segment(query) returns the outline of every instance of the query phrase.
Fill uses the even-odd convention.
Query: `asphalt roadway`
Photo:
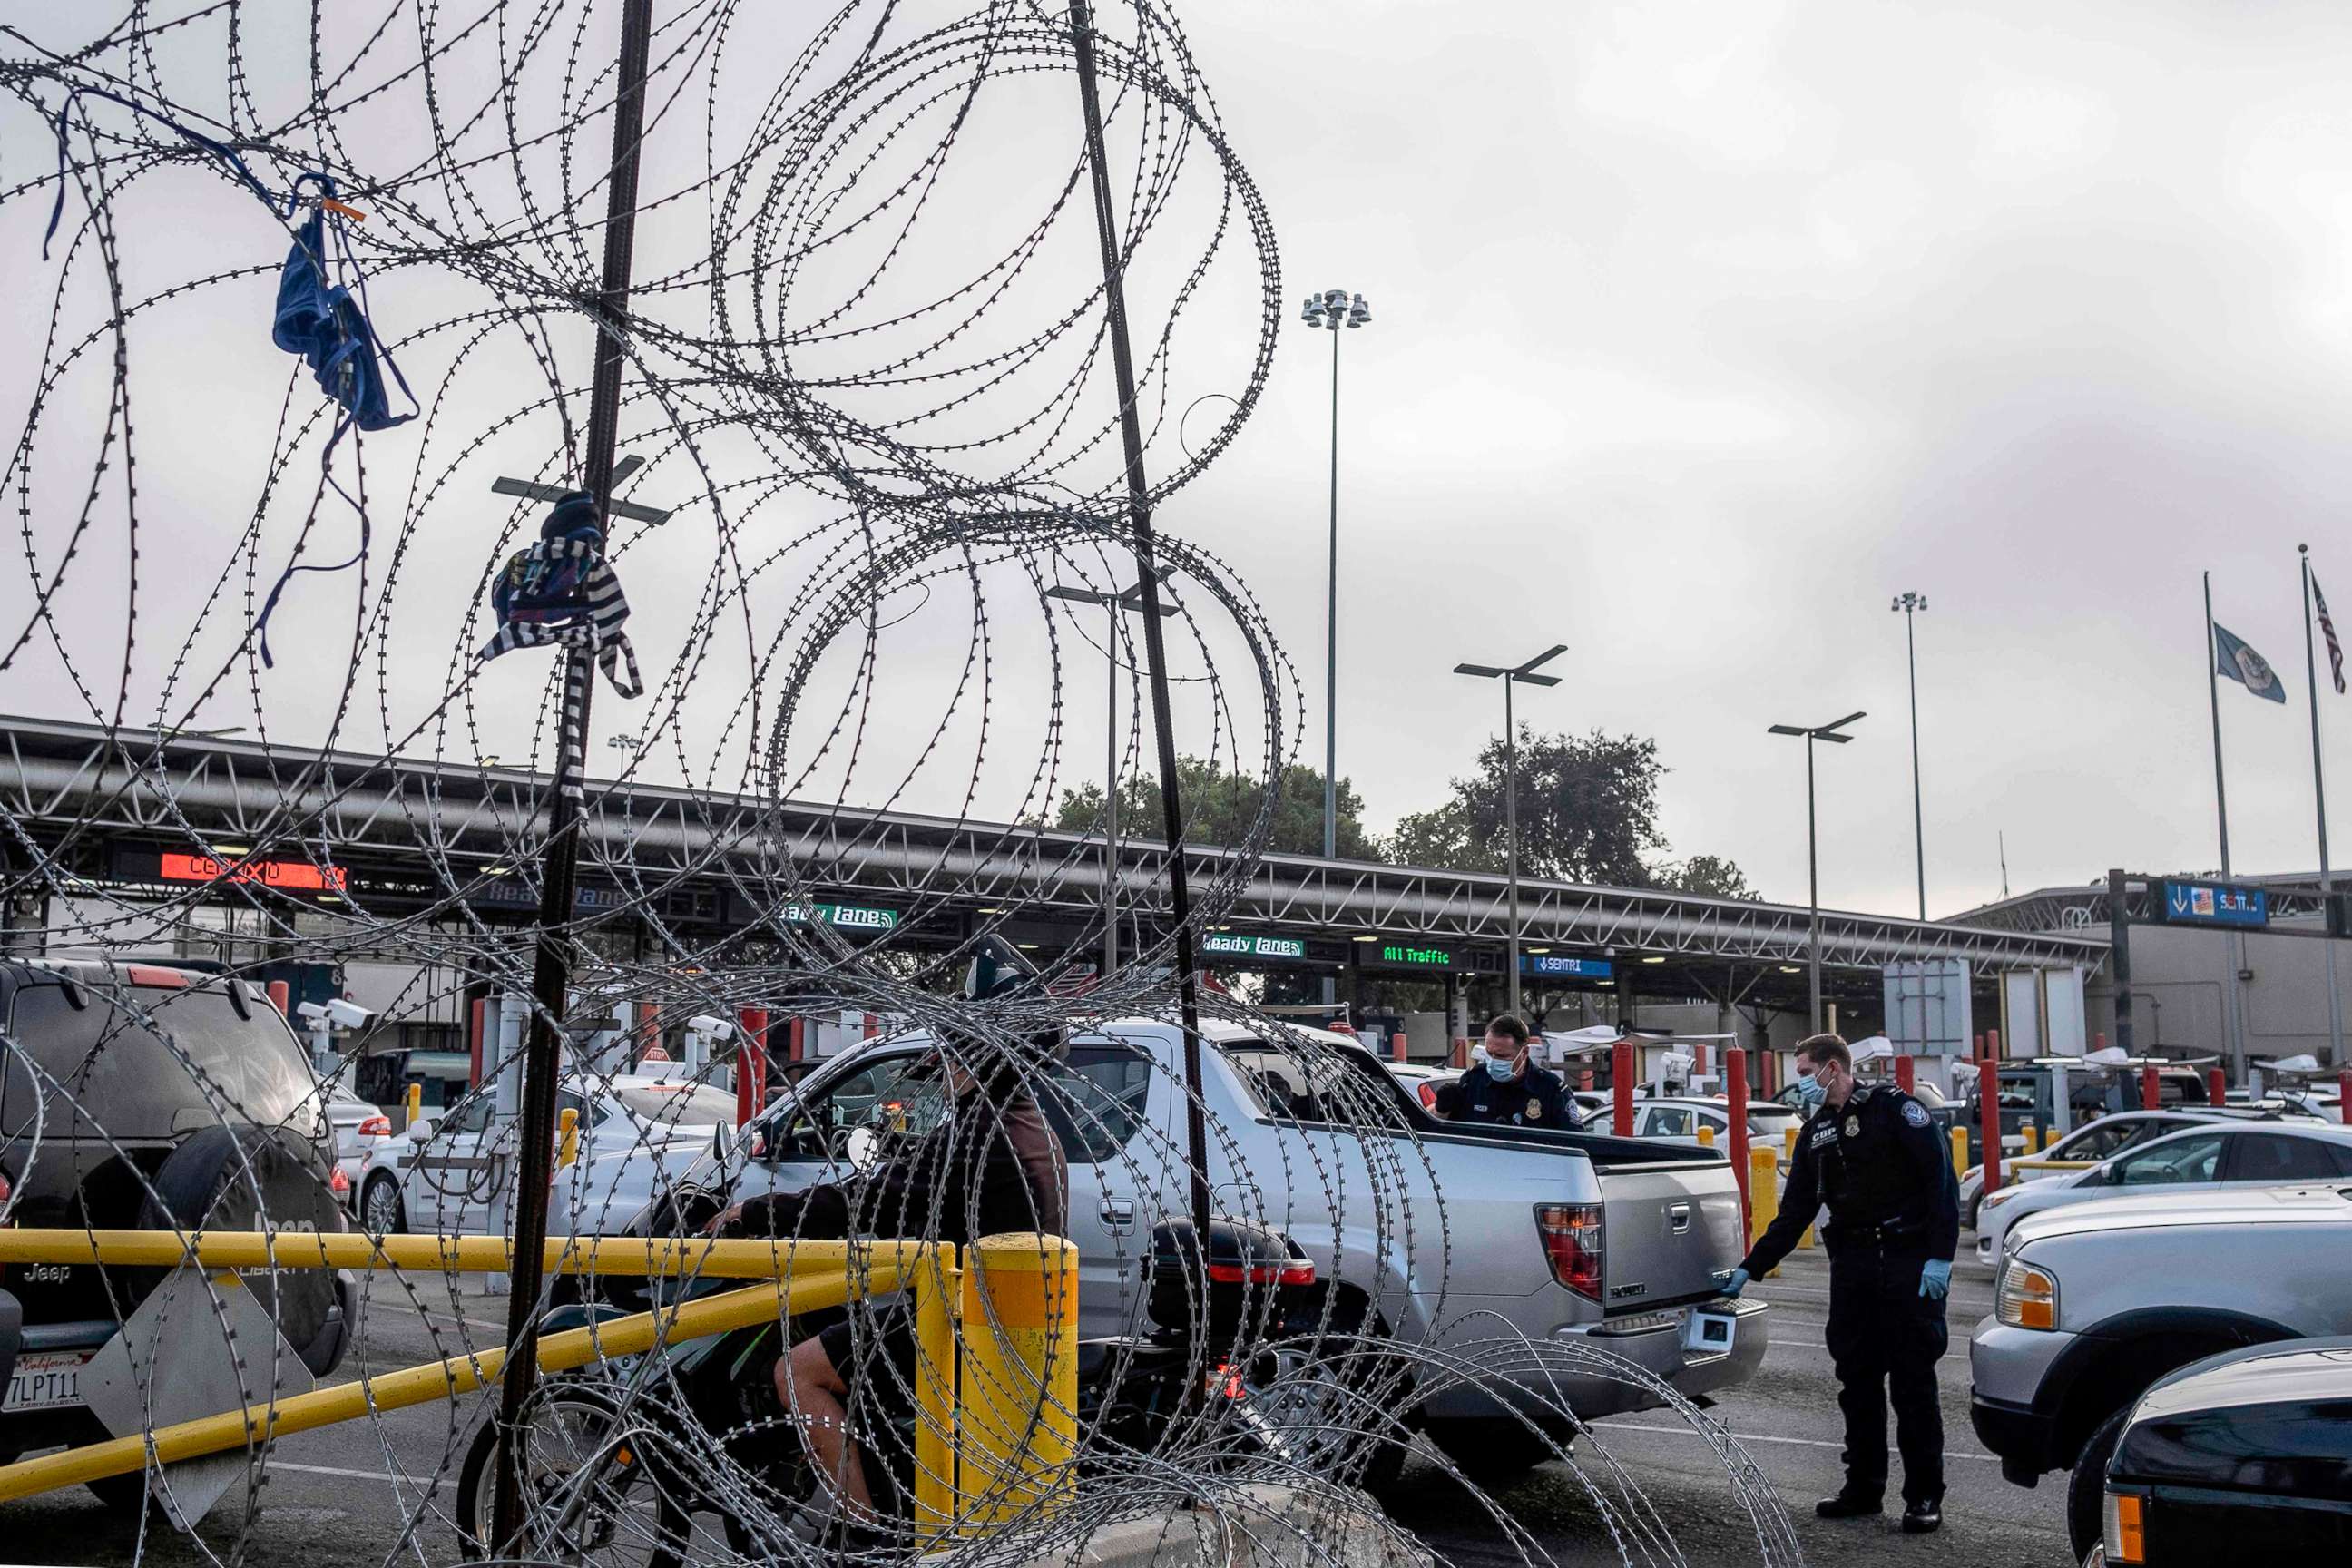
[[[218,1563],[237,1554],[255,1568],[300,1568],[452,1561],[457,1553],[450,1523],[457,1458],[488,1402],[480,1397],[454,1407],[440,1403],[282,1439],[250,1520],[232,1494],[191,1541],[153,1521],[142,1532],[79,1488],[0,1506],[0,1559],[22,1563]],[[1811,1503],[1839,1485],[1840,1424],[1822,1337],[1827,1301],[1826,1266],[1818,1254],[1801,1253],[1775,1278],[1750,1288],[1771,1305],[1769,1356],[1758,1379],[1723,1395],[1711,1414],[1740,1439],[1793,1517],[1808,1563],[1939,1563],[1952,1568],[2067,1568],[2061,1487],[2053,1477],[2031,1492],[2004,1482],[1967,1423],[1967,1334],[1990,1308],[1990,1272],[1965,1260],[1955,1267],[1952,1348],[1941,1370],[1948,1443],[1946,1526],[1937,1537],[1902,1536],[1895,1517],[1832,1523],[1812,1519]],[[1576,1468],[1554,1462],[1492,1495],[1530,1534],[1543,1556],[1528,1558],[1443,1472],[1416,1463],[1385,1502],[1392,1515],[1453,1563],[1503,1565],[1546,1559],[1568,1568],[1623,1563],[1593,1489],[1610,1484],[1591,1442],[1579,1440]],[[1652,1412],[1599,1423],[1599,1441],[1654,1510],[1690,1568],[1759,1563],[1761,1552],[1713,1451],[1668,1412]],[[426,1298],[382,1289],[364,1311],[360,1349],[341,1371],[355,1376],[489,1346],[502,1339],[505,1300],[471,1292],[453,1297],[436,1281]]]

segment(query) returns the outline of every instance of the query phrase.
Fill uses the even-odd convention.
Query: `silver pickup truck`
[[[2260,1187],[2101,1200],[2029,1215],[2009,1233],[1996,1278],[1996,1312],[1977,1328],[1970,1343],[1971,1415],[1977,1434],[2000,1459],[2005,1478],[2030,1488],[2045,1471],[2071,1470],[2067,1521],[2078,1558],[2098,1537],[2105,1471],[2133,1404],[2156,1380],[2189,1363],[2222,1351],[2290,1338],[2352,1334],[2352,1171],[2327,1185]]]
[[[1459,1352],[1473,1375],[1420,1399],[1415,1420],[1455,1460],[1490,1479],[1546,1458],[1507,1402],[1566,1438],[1551,1404],[1586,1419],[1660,1404],[1656,1390],[1617,1374],[1626,1362],[1693,1395],[1750,1377],[1765,1354],[1764,1303],[1720,1300],[1711,1278],[1743,1254],[1738,1194],[1727,1161],[1714,1152],[1574,1132],[1448,1125],[1401,1091],[1367,1050],[1343,1036],[1298,1031],[1283,1046],[1234,1024],[1203,1020],[1204,1103],[1218,1206],[1283,1228],[1313,1259],[1330,1296],[1330,1326]],[[1080,1251],[1080,1332],[1087,1338],[1135,1331],[1142,1322],[1142,1259],[1155,1217],[1186,1207],[1181,1030],[1171,1022],[1136,1018],[1080,1024],[1056,1097],[1045,1106],[1069,1158],[1069,1230]],[[747,1129],[728,1163],[733,1197],[794,1190],[851,1174],[879,1126],[919,1131],[938,1110],[938,1089],[902,1081],[928,1042],[911,1034],[863,1046],[817,1068]],[[1686,1350],[1685,1320],[1698,1303],[1729,1317],[1727,1343]],[[1558,1352],[1605,1352],[1622,1362],[1563,1353],[1530,1358],[1518,1337]]]

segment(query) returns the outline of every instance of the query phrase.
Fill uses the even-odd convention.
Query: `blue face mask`
[[[1796,1086],[1800,1102],[1808,1112],[1817,1110],[1825,1100],[1826,1090],[1816,1077],[1805,1076],[1799,1079]]]
[[[1485,1060],[1486,1070],[1492,1079],[1498,1081],[1509,1081],[1517,1075],[1519,1064],[1516,1059],[1500,1058],[1490,1055]]]

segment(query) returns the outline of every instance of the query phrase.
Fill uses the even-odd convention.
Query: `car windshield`
[[[37,984],[18,991],[10,1022],[11,1031],[56,1085],[41,1085],[50,1128],[59,1131],[54,1119],[68,1111],[85,1124],[78,1135],[167,1139],[224,1120],[262,1125],[292,1124],[315,1136],[320,1115],[320,1095],[297,1041],[267,1004],[251,1004],[242,1017],[220,984],[178,989],[138,987],[131,997],[152,1020],[152,1027],[100,991],[83,987],[84,1007],[75,1008],[63,985]],[[0,1109],[0,1126],[12,1137],[34,1124],[35,1093],[23,1063],[11,1058]]]
[[[684,1080],[615,1086],[612,1093],[637,1121],[659,1127],[732,1125],[736,1116],[736,1098],[724,1090]]]
[[[1748,1115],[1750,1134],[1779,1138],[1786,1127],[1798,1124],[1801,1119],[1794,1107],[1776,1105],[1751,1105]]]

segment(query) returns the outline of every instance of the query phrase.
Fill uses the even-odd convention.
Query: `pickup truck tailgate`
[[[1668,1164],[1603,1164],[1604,1216],[1602,1273],[1604,1308],[1611,1312],[1637,1310],[1715,1295],[1714,1272],[1733,1267],[1745,1253],[1739,1196],[1728,1163],[1715,1159]]]

